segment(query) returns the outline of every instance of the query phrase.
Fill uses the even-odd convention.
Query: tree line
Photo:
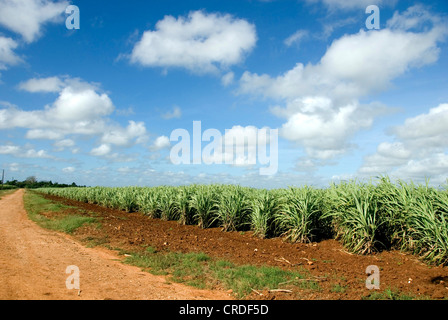
[[[31,176],[22,181],[14,180],[4,182],[4,184],[0,186],[0,188],[6,189],[25,188],[31,189],[42,188],[55,188],[78,187],[86,187],[84,186],[79,186],[74,182],[71,184],[65,184],[56,182],[48,181],[38,181],[35,176]]]

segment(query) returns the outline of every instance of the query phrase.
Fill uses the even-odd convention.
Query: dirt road
[[[19,190],[14,193],[3,197],[0,202],[0,300],[98,300],[107,299],[140,300],[146,299],[153,300],[161,299],[166,300],[185,299],[189,300],[204,299],[230,299],[226,293],[218,291],[199,290],[173,283],[168,283],[164,277],[142,272],[139,268],[125,265],[118,261],[118,256],[114,252],[95,248],[86,248],[66,235],[41,228],[28,219],[23,203],[24,190]],[[78,266],[80,274],[80,291],[76,289],[67,289],[66,279],[74,273],[66,274],[66,268],[73,265]]]

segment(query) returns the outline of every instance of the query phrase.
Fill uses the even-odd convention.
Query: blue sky
[[[326,187],[331,181],[356,178],[365,179],[388,173],[393,178],[423,182],[428,177],[433,185],[444,184],[448,177],[448,7],[447,1],[302,0],[244,1],[101,1],[0,0],[0,166],[6,170],[6,180],[32,177],[66,183],[113,186],[206,183],[228,183],[271,188],[308,184]],[[215,129],[224,136],[242,136],[265,129],[278,132],[278,165],[275,174],[260,175],[260,160],[255,164],[174,164],[170,155],[177,142],[171,135],[178,128],[193,134],[193,121],[201,121],[202,130]],[[68,5],[79,7],[80,28],[69,30],[66,26]],[[378,5],[379,29],[368,29],[365,22],[372,13],[365,13],[368,5]],[[259,155],[248,147],[246,157]],[[272,140],[267,149],[274,152]],[[209,142],[202,142],[202,150]]]

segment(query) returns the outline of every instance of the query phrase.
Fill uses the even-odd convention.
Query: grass
[[[243,298],[252,292],[252,290],[277,289],[282,284],[295,287],[300,289],[319,290],[319,284],[315,281],[298,281],[301,279],[305,279],[306,271],[300,272],[286,271],[276,267],[265,266],[239,265],[233,263],[225,260],[214,259],[203,253],[159,252],[152,247],[147,247],[144,252],[128,254],[124,260],[125,263],[140,267],[144,270],[156,275],[169,275],[171,281],[177,282],[200,288],[211,288],[215,285],[220,284],[224,286],[227,290],[231,289],[234,294],[239,298]]]
[[[17,190],[14,189],[5,189],[1,190],[0,188],[0,199],[5,196],[11,194]]]
[[[204,273],[206,266],[206,262],[210,260],[208,256],[202,253],[178,253],[176,252],[160,253],[151,247],[148,247],[144,253],[133,253],[125,257],[125,263],[137,266],[155,275],[170,275],[172,281],[185,284],[202,289],[207,287],[206,277],[204,277]]]
[[[73,209],[74,207],[67,206],[59,203],[55,203],[42,197],[42,196],[34,192],[26,191],[24,198],[24,206],[31,220],[35,222],[41,227],[66,233],[71,233],[85,224],[90,224],[95,223],[99,226],[99,220],[95,217],[87,217],[80,214],[70,213],[72,214],[66,214],[62,212],[67,209]],[[55,217],[50,218],[45,215],[50,213]],[[83,211],[78,209],[81,213]]]
[[[416,296],[418,295],[404,293],[394,288],[388,288],[381,292],[379,292],[375,291],[370,294],[367,296],[363,297],[363,300],[425,300],[429,299],[429,298],[423,295],[424,296]]]
[[[93,248],[98,246],[102,246],[107,248],[110,241],[109,242],[109,238],[106,234],[106,236],[99,237],[95,237],[89,236],[83,239],[83,240],[88,248]]]
[[[301,272],[295,271],[288,271],[275,267],[267,266],[237,265],[227,261],[222,260],[218,260],[211,265],[211,269],[216,278],[220,280],[226,287],[231,289],[239,297],[243,297],[248,294],[253,290],[261,291],[262,290],[279,289],[281,285],[290,287],[293,286],[300,289],[319,290],[320,288],[317,281],[301,281],[306,279],[306,271]]]
[[[345,293],[347,289],[347,286],[346,286],[339,284],[334,284],[331,289],[331,292],[338,293]]]

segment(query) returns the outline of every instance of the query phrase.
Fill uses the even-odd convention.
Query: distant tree
[[[25,183],[28,184],[35,184],[37,182],[37,178],[34,176],[28,176],[30,177],[26,178]]]
[[[74,182],[71,184],[61,184],[56,182],[54,183],[51,181],[37,181],[37,180],[35,176],[31,176],[26,179],[27,180],[21,181],[16,180],[8,181],[7,180],[6,184],[19,188],[26,188],[30,189],[39,188],[56,188],[77,187],[86,187],[84,186],[79,186]]]

